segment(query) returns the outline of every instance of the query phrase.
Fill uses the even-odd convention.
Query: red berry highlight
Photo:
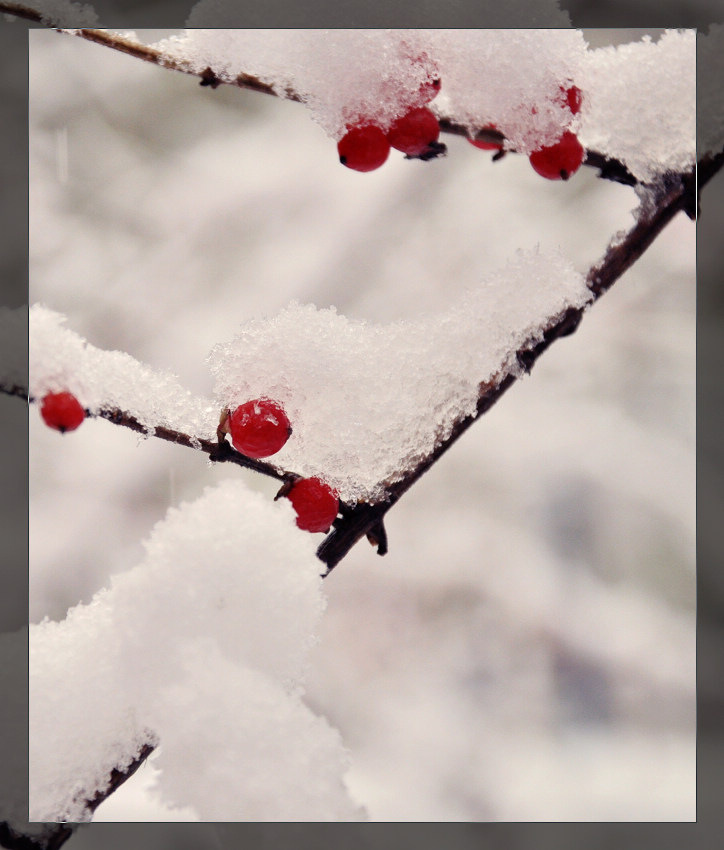
[[[337,144],[340,162],[348,168],[362,172],[367,172],[377,169],[387,160],[390,150],[390,144],[381,128],[375,125],[357,125],[351,128]]]
[[[543,177],[553,180],[567,180],[581,165],[585,157],[585,151],[575,135],[567,130],[558,142],[551,146],[543,148],[530,154],[529,160],[534,170]]]
[[[336,492],[324,482],[317,477],[298,480],[292,487],[287,495],[297,515],[296,523],[299,528],[311,532],[324,532],[328,531],[337,515],[339,510],[339,500]]]
[[[74,395],[66,391],[54,393],[49,393],[43,398],[40,411],[43,419],[48,426],[63,433],[77,429],[85,418],[85,411]]]
[[[284,446],[292,432],[290,423],[282,406],[270,399],[262,398],[243,403],[229,414],[229,429],[233,446],[240,452],[252,458],[264,458],[276,453]]]
[[[428,107],[419,107],[410,111],[396,120],[391,126],[387,134],[387,140],[392,147],[410,156],[417,156],[427,150],[431,144],[437,141],[440,131],[438,120]]]

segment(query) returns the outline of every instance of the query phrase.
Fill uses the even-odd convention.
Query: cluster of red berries
[[[362,172],[372,171],[383,165],[387,159],[392,147],[400,151],[410,158],[428,159],[440,155],[446,148],[438,142],[440,130],[437,118],[426,105],[415,107],[396,119],[386,132],[372,121],[363,121],[347,127],[347,131],[337,145],[340,162],[348,168]],[[423,84],[419,91],[419,100],[429,102],[436,96],[440,88],[440,80],[432,80]]]
[[[41,403],[41,416],[48,426],[63,433],[77,429],[85,418],[85,410],[75,396],[71,392],[64,391],[60,392],[52,392],[45,395]]]
[[[529,161],[534,170],[543,177],[553,180],[566,180],[581,167],[586,153],[575,134],[567,130],[555,144],[537,150],[530,154]],[[572,85],[567,88],[561,87],[561,106],[566,106],[574,116],[579,113],[582,105],[582,93],[579,87]],[[499,154],[503,148],[502,142],[492,141],[497,132],[495,125],[490,124],[479,134],[482,138],[470,139],[471,144],[485,150],[497,150]]]
[[[263,398],[246,402],[228,413],[227,426],[234,447],[245,456],[257,459],[268,457],[278,452],[285,444],[291,435],[292,429],[283,407],[272,400]],[[339,500],[336,492],[318,477],[297,480],[293,483],[284,487],[281,494],[289,498],[296,513],[298,527],[309,532],[327,532],[339,511]],[[67,391],[49,393],[44,396],[40,410],[42,418],[48,426],[63,433],[74,430],[80,426],[86,415],[84,408],[73,394]]]
[[[286,443],[292,433],[291,424],[282,406],[271,399],[261,398],[246,402],[228,413],[226,424],[233,446],[242,454],[257,459],[265,458],[277,453]],[[320,478],[312,477],[299,479],[290,485],[285,485],[279,494],[288,497],[297,515],[296,523],[299,528],[312,532],[327,532],[339,511],[339,500],[336,492]]]

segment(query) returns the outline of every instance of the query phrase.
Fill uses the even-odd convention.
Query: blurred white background
[[[695,338],[694,224],[680,214],[646,254],[591,311],[573,336],[561,341],[387,515],[390,552],[383,560],[362,541],[324,583],[329,602],[308,682],[308,703],[338,727],[352,755],[349,787],[374,820],[694,820],[695,810],[694,344]],[[336,147],[300,105],[223,86],[212,92],[193,79],[55,32],[30,32],[30,300],[68,314],[68,325],[98,347],[123,350],[154,367],[171,370],[194,392],[210,395],[212,382],[204,360],[214,343],[231,339],[243,319],[275,313],[293,298],[378,323],[437,308],[523,248],[559,246],[582,272],[602,254],[611,234],[630,225],[634,191],[599,180],[585,167],[567,185],[538,178],[525,159],[511,155],[497,163],[459,137],[447,137],[448,157],[426,164],[393,153],[384,167],[368,175],[351,172],[337,163]],[[65,437],[44,427],[31,409],[30,622],[61,617],[142,557],[142,541],[166,510],[241,469],[207,465],[206,456],[91,419]],[[155,770],[150,763],[98,810],[96,820],[174,820],[149,791]],[[249,485],[274,496],[275,482],[248,474]]]

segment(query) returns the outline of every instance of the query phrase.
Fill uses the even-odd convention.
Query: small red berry
[[[292,432],[290,423],[282,406],[275,402],[265,398],[248,401],[233,410],[229,416],[229,427],[232,443],[239,452],[253,458],[263,458],[275,454],[284,446]]]
[[[529,161],[536,172],[547,179],[556,180],[560,179],[567,180],[581,165],[585,157],[585,152],[577,137],[571,131],[566,131],[558,142],[551,146],[543,148],[530,154]]]
[[[431,144],[437,141],[440,131],[438,120],[432,112],[426,106],[413,109],[397,119],[391,126],[387,134],[387,139],[392,147],[410,156],[417,156],[429,148]]]
[[[367,172],[377,169],[387,160],[390,150],[390,144],[381,128],[375,125],[354,125],[337,144],[340,162],[347,167],[360,172]]]
[[[66,391],[54,393],[49,393],[43,398],[40,411],[43,419],[48,426],[63,433],[77,429],[85,418],[85,411],[74,395]]]
[[[494,142],[483,139],[470,139],[469,137],[468,141],[477,148],[485,150],[502,150],[503,146],[502,142]],[[496,127],[493,123],[483,127],[481,132],[491,131],[498,132]]]
[[[297,515],[296,523],[300,529],[312,532],[324,532],[328,531],[337,515],[339,510],[339,500],[336,492],[325,483],[316,477],[298,480],[287,494]]]

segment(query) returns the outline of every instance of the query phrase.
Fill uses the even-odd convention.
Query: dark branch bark
[[[124,771],[115,768],[111,771],[109,783],[106,789],[97,792],[92,798],[87,801],[87,807],[91,813],[95,811],[101,803],[105,800],[122,785],[135,774],[140,767],[156,748],[156,743],[147,743],[142,746],[137,755]]]

